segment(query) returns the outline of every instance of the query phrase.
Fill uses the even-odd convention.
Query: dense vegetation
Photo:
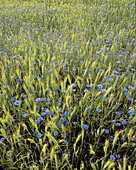
[[[135,4],[133,0],[124,0],[120,1],[116,0],[47,0],[31,1],[22,0],[18,1],[14,0],[1,0],[0,9],[0,170],[20,169],[39,170],[92,170],[106,169],[121,170],[134,170],[136,166],[136,71],[135,25],[134,23],[135,8]]]

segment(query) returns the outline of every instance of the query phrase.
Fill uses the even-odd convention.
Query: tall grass
[[[134,1],[100,0],[102,1],[76,0],[59,1],[57,0],[30,1],[22,0],[18,1],[12,0],[3,1],[0,6],[0,113],[0,170],[18,169],[59,170],[88,170],[92,169],[94,170],[105,169],[134,170],[136,166],[136,106],[136,70],[135,25],[134,21],[135,9],[135,5]]]

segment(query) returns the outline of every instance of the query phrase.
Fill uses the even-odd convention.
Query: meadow
[[[135,45],[136,41],[135,30],[135,0],[69,0],[18,0],[1,0],[0,9],[0,170],[68,170],[136,170],[136,50]]]

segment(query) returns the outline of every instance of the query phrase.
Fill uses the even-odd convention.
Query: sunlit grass
[[[123,169],[134,170],[136,166],[136,143],[136,124],[136,68],[135,27],[134,23],[135,7],[134,1],[103,0],[99,1],[79,0],[69,0],[65,1],[51,0],[27,1],[3,0],[0,7],[0,81],[0,169],[49,169],[78,169],[82,170],[99,169]]]

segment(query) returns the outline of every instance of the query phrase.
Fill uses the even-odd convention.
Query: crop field
[[[36,0],[1,0],[0,7],[0,170],[136,170],[136,47],[135,0],[129,0]]]

